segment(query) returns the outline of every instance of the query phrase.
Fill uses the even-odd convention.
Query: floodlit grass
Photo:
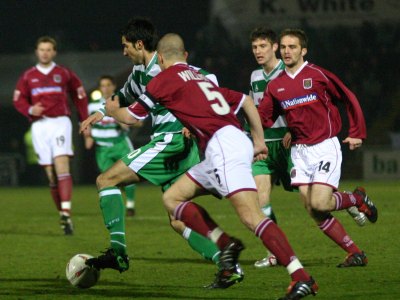
[[[245,281],[225,290],[206,290],[201,288],[213,280],[216,269],[212,263],[205,261],[187,245],[185,241],[170,229],[161,201],[161,189],[148,185],[139,185],[137,191],[137,216],[127,220],[127,239],[131,268],[126,272],[121,274],[113,270],[103,270],[98,284],[90,289],[83,290],[72,287],[65,277],[65,266],[70,257],[78,253],[87,253],[96,256],[109,245],[108,234],[103,224],[94,186],[75,186],[73,194],[73,217],[75,228],[75,236],[64,236],[58,225],[58,216],[46,187],[0,188],[0,299],[153,299],[275,299],[283,295],[290,281],[285,268],[255,269],[252,263],[266,254],[260,241],[240,223],[228,201],[205,197],[197,199],[227,232],[243,240],[246,246],[241,256],[241,263],[245,273]],[[284,192],[279,186],[273,190],[273,204],[278,220],[301,261],[318,282],[320,289],[317,299],[400,299],[399,225],[400,203],[400,186],[398,182],[364,182],[368,193],[378,206],[379,218],[376,224],[368,224],[364,227],[358,227],[346,212],[338,212],[334,215],[340,219],[351,237],[368,254],[369,266],[360,268],[339,269],[335,266],[344,259],[345,253],[324,236],[306,214],[298,199],[298,195]],[[340,189],[353,190],[355,182],[345,182]]]

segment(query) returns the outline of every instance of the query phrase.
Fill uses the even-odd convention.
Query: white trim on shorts
[[[171,142],[174,136],[174,134],[172,133],[168,133],[164,135],[164,140],[155,143],[154,147],[148,149],[141,153],[142,149],[143,148],[139,148],[130,154],[132,157],[139,156],[133,160],[133,161],[127,166],[136,173],[137,173],[145,166],[150,162],[166,148]]]

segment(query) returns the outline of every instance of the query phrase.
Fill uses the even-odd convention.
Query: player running
[[[276,119],[273,124],[269,127],[264,128],[264,139],[268,148],[268,157],[264,160],[254,162],[252,166],[253,174],[257,187],[259,198],[259,202],[264,214],[275,222],[277,221],[270,202],[271,198],[272,185],[275,181],[281,184],[286,191],[298,191],[297,187],[291,186],[290,172],[293,166],[290,153],[291,136],[284,115],[280,115]],[[252,72],[250,84],[250,93],[257,107],[263,97],[264,92],[270,81],[278,77],[285,70],[285,65],[282,60],[276,57],[276,52],[279,46],[277,33],[265,27],[259,27],[254,29],[250,35],[253,53],[256,60],[260,67]],[[273,266],[277,265],[276,257],[272,254],[268,253],[267,257],[255,262],[254,266],[260,268]],[[360,212],[354,206],[347,209],[359,226],[364,225],[366,218],[364,213]]]
[[[69,69],[59,65],[53,61],[57,53],[57,43],[52,37],[44,36],[37,40],[35,53],[38,60],[37,65],[25,71],[19,79],[14,93],[13,102],[15,108],[32,122],[31,126],[33,146],[39,159],[38,163],[44,168],[49,182],[50,192],[54,202],[60,215],[60,223],[65,235],[73,235],[73,224],[71,218],[71,202],[73,182],[70,172],[70,159],[73,155],[72,144],[72,124],[70,118],[71,113],[68,98],[69,94],[76,108],[80,122],[88,118],[87,97],[81,81],[76,74]]]
[[[366,128],[363,114],[356,97],[334,74],[304,60],[307,50],[307,38],[304,32],[298,29],[287,29],[280,34],[280,53],[286,67],[284,71],[268,85],[258,109],[265,128],[273,124],[276,115],[285,114],[288,126],[292,134],[291,156],[294,166],[291,172],[291,184],[299,187],[300,197],[309,213],[323,232],[340,247],[347,252],[347,257],[337,267],[365,266],[368,262],[366,255],[358,247],[348,235],[343,227],[339,222],[330,212],[355,206],[373,223],[377,222],[378,214],[377,209],[365,192],[364,188],[358,187],[352,192],[332,192],[338,188],[341,170],[342,155],[339,142],[336,136],[341,128],[341,119],[336,102],[341,101],[345,103],[350,125],[348,137],[342,142],[349,144],[349,149],[353,150],[361,146],[362,140],[366,138]]]

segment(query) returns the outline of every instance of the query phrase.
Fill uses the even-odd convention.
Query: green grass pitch
[[[255,269],[252,263],[266,254],[260,241],[240,223],[228,201],[205,197],[199,198],[198,202],[207,208],[216,221],[229,233],[243,240],[246,246],[240,260],[245,273],[244,281],[225,290],[206,290],[202,287],[213,280],[216,269],[213,264],[204,260],[188,246],[186,242],[169,227],[166,214],[162,206],[160,189],[149,185],[139,185],[137,189],[137,216],[127,220],[127,240],[131,266],[127,272],[121,274],[113,270],[103,270],[97,286],[84,290],[72,287],[65,278],[65,266],[70,257],[78,253],[87,253],[96,256],[109,245],[108,234],[103,224],[96,191],[94,186],[74,186],[73,197],[73,218],[75,226],[75,236],[64,236],[58,224],[58,217],[47,187],[0,188],[0,299],[198,299],[277,299],[284,294],[290,280],[285,268]],[[400,192],[400,182],[363,182],[368,193],[378,206],[379,218],[376,224],[369,224],[359,228],[346,212],[336,212],[335,216],[340,219],[354,241],[367,253],[370,264],[366,267],[339,269],[335,266],[344,259],[345,253],[321,233],[302,207],[297,194],[283,192],[280,187],[274,188],[272,200],[278,221],[303,264],[318,282],[320,289],[316,299],[386,299],[400,299],[400,240],[399,236]],[[344,182],[340,188],[350,190],[354,189],[356,182]]]

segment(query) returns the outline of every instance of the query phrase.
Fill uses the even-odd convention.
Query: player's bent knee
[[[173,215],[174,213],[175,207],[180,203],[176,203],[176,201],[175,201],[172,193],[171,193],[167,190],[163,195],[162,199],[165,207],[170,214]]]
[[[310,206],[313,211],[319,212],[321,213],[328,212],[330,211],[329,207],[326,203],[320,202],[311,202]]]
[[[96,181],[96,185],[98,190],[100,190],[107,187],[107,182],[108,182],[105,175],[103,173],[98,176],[97,175]]]
[[[329,212],[320,211],[318,210],[312,209],[310,213],[311,216],[317,223],[321,222],[325,220],[330,216],[331,216]]]

